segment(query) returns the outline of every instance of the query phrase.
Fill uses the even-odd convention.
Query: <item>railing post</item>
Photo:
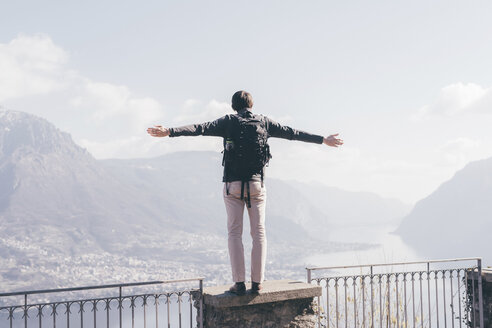
[[[310,268],[306,268],[307,272],[307,283],[311,283],[311,270]]]
[[[123,307],[122,300],[122,286],[119,286],[119,327],[122,328],[122,305]]]
[[[70,306],[71,306],[70,302],[66,302],[67,314],[67,328],[71,327],[70,326]]]
[[[374,297],[373,278],[373,274],[374,274],[373,270],[373,266],[371,264],[370,269],[370,279],[371,296],[370,294],[371,300],[371,322],[370,327],[373,328],[375,327],[374,322]]]
[[[203,313],[203,280],[201,279],[199,280],[200,296],[199,309],[200,313],[200,317],[199,328],[203,328],[203,320],[204,322]]]
[[[428,308],[429,314],[428,312],[429,318],[428,316],[429,324],[429,328],[433,327],[432,326],[432,322],[431,311],[432,313],[431,306],[431,296],[430,277],[430,262],[427,262],[427,277],[428,295]],[[423,316],[422,317],[423,319]]]
[[[29,327],[28,326],[27,319],[28,314],[27,301],[27,294],[25,294],[24,297],[24,314],[25,328]]]
[[[83,307],[84,305],[83,301],[80,301],[79,304],[80,313],[81,325],[80,327],[82,328],[84,327],[83,320],[83,314],[84,310]],[[39,327],[41,328],[41,326]]]
[[[479,310],[479,316],[480,328],[484,328],[483,306],[482,284],[482,261],[481,259],[477,259],[478,279],[478,284]]]

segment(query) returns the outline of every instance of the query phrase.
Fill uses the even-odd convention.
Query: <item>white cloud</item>
[[[440,115],[451,116],[467,112],[480,112],[488,109],[489,113],[492,105],[492,88],[486,88],[474,83],[469,83],[465,84],[461,83],[455,83],[441,89],[436,99],[432,104],[422,107],[419,111],[416,118],[423,118],[431,116],[438,116]]]
[[[128,146],[144,136],[146,128],[162,120],[163,112],[160,103],[152,98],[134,94],[127,86],[92,80],[71,69],[68,53],[52,41],[47,35],[38,35],[21,35],[6,44],[0,44],[0,103],[13,110],[18,107],[47,119],[73,135],[75,140],[84,146],[97,157],[104,154],[115,153],[122,155],[126,151],[126,157],[131,157],[131,151],[135,149],[141,154],[141,148]]]
[[[40,94],[45,94],[64,88],[63,77],[68,56],[66,52],[61,48],[55,45],[51,39],[45,35],[39,34],[32,36],[21,35],[7,44],[0,44],[0,101],[16,98]]]
[[[162,118],[162,112],[160,104],[154,99],[149,97],[138,97],[132,94],[130,90],[125,86],[114,85],[114,84],[84,80],[83,87],[77,96],[68,101],[72,107],[89,108],[93,111],[90,116],[95,124],[102,125],[110,121],[123,122],[129,128],[127,131],[133,133],[143,132],[147,126],[151,125]]]

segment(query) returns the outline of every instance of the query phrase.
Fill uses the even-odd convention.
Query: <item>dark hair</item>
[[[235,111],[239,111],[245,108],[252,108],[253,104],[253,99],[250,93],[242,90],[238,91],[233,95],[232,100],[232,107]]]

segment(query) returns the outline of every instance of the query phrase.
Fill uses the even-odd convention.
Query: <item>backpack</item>
[[[267,142],[268,134],[266,123],[263,116],[254,114],[248,111],[238,114],[230,115],[230,120],[224,141],[223,161],[225,180],[227,181],[226,173],[232,170],[236,176],[240,177],[242,182],[241,195],[241,199],[243,199],[244,186],[245,182],[248,189],[248,205],[250,208],[249,197],[249,181],[251,177],[257,174],[261,174],[261,181],[263,185],[264,166],[268,164],[271,157],[269,146]]]

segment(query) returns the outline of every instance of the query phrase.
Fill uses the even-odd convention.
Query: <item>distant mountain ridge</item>
[[[408,214],[412,207],[397,199],[385,198],[370,192],[356,192],[343,190],[339,188],[326,186],[320,183],[306,183],[294,181],[288,181],[289,184],[293,186],[312,201],[325,214],[332,217],[331,223],[335,225],[369,225],[399,222],[404,216]]]
[[[431,254],[435,257],[458,257],[483,256],[491,262],[492,258],[489,234],[492,230],[492,158],[472,162],[456,173],[454,177],[440,186],[436,191],[426,198],[418,202],[409,215],[405,217],[397,231],[407,243],[414,247],[421,253]]]
[[[220,154],[211,152],[181,152],[148,159],[108,160],[96,160],[85,150],[74,143],[69,134],[62,132],[46,120],[26,113],[11,111],[0,111],[0,232],[0,286],[32,286],[33,282],[46,285],[67,281],[81,281],[115,276],[101,268],[117,264],[115,258],[125,263],[116,269],[129,277],[172,270],[201,270],[217,272],[217,280],[229,273],[222,268],[227,265],[225,212],[223,206],[221,176],[222,171]],[[273,264],[280,268],[290,265],[294,258],[315,247],[324,247],[331,251],[345,247],[358,247],[329,242],[330,227],[339,217],[338,210],[324,208],[318,198],[309,196],[308,185],[302,191],[293,183],[267,178],[268,197],[267,222],[270,258],[283,258]],[[377,210],[365,214],[372,216],[396,217],[403,210],[396,201],[393,216]],[[71,268],[69,259],[79,258],[82,264]],[[130,272],[127,258],[140,269]],[[374,203],[387,201],[376,197]],[[355,197],[352,206],[358,206]],[[249,243],[245,236],[246,248]]]
[[[75,144],[69,134],[61,131],[44,119],[24,112],[0,110],[0,159],[4,159],[9,156],[13,156],[17,152],[30,150],[39,154],[62,153],[79,158],[93,159],[91,155],[85,150]]]

